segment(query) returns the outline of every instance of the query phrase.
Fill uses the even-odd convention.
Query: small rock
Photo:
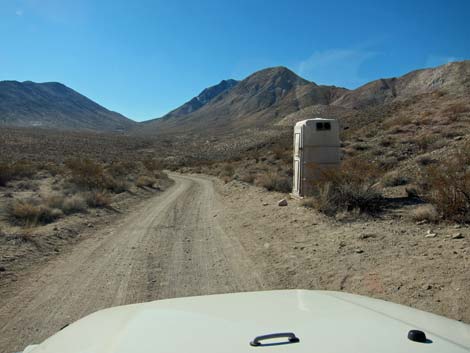
[[[454,225],[454,229],[460,229],[461,227],[461,225],[457,224],[458,225]]]
[[[270,203],[265,202],[261,205],[266,206],[270,205],[268,204]]]
[[[58,231],[60,229],[56,226],[54,226],[53,229],[54,231]]]
[[[86,225],[90,228],[93,228],[94,227],[92,223],[88,223],[88,225]]]
[[[422,225],[428,222],[426,220],[422,220],[415,223],[418,225]]]
[[[450,237],[453,239],[462,239],[465,237],[461,234],[463,233],[458,233],[454,234]]]
[[[432,232],[430,229],[426,232],[426,233],[425,237],[428,238],[436,237],[437,234]]]
[[[364,251],[361,249],[356,249],[355,252],[359,254],[362,254]]]
[[[278,206],[287,206],[288,204],[287,200],[285,199],[283,199],[278,202]]]

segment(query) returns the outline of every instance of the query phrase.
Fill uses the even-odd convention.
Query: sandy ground
[[[2,352],[15,352],[32,343],[38,343],[65,325],[99,309],[118,305],[166,298],[217,293],[258,290],[263,288],[262,279],[254,269],[237,238],[229,238],[218,223],[215,210],[220,209],[211,180],[194,177],[174,176],[176,183],[165,192],[146,201],[116,223],[97,230],[94,235],[77,243],[74,247],[54,258],[42,267],[23,274],[17,281],[8,286],[8,291],[0,298],[0,346]]]
[[[269,289],[288,288],[319,289],[344,291],[396,302],[465,322],[470,324],[470,228],[461,226],[418,224],[409,220],[407,207],[388,211],[380,218],[341,222],[333,220],[301,205],[300,200],[289,200],[288,207],[278,207],[278,200],[287,196],[270,192],[236,181],[226,184],[216,183],[224,207],[220,212],[222,225],[232,237],[238,238],[254,263],[258,272],[263,273],[264,285]],[[434,237],[425,237],[430,229]]]
[[[417,225],[402,218],[401,214],[392,214],[381,219],[362,220],[347,223],[334,221],[301,206],[300,201],[290,200],[288,207],[279,207],[276,202],[284,196],[237,182],[223,183],[204,176],[174,175],[175,184],[163,193],[144,201],[113,224],[104,224],[72,247],[33,269],[22,271],[17,280],[0,292],[0,352],[15,352],[32,343],[38,343],[65,325],[99,309],[117,305],[175,297],[242,291],[283,288],[329,289],[363,294],[409,305],[470,323],[470,229],[451,226],[432,227],[435,238],[424,237],[430,225]],[[458,232],[462,234],[461,240],[447,237]]]

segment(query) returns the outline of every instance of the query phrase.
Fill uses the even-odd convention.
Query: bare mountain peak
[[[313,104],[328,104],[340,94],[343,90],[326,86],[319,86],[300,77],[286,67],[281,66],[269,68],[256,72],[209,100],[204,100],[204,105],[199,104],[199,98],[212,91],[216,85],[203,91],[199,96],[162,118],[151,121],[157,133],[173,132],[182,130],[189,131],[205,131],[217,129],[249,128],[273,125],[287,115],[297,110]]]
[[[282,66],[278,66],[265,69],[258,71],[246,78],[244,81],[250,82],[257,81],[264,82],[272,82],[276,84],[287,85],[309,84],[310,82],[302,78],[289,69]]]
[[[38,83],[30,81],[21,82],[15,81],[0,81],[0,125],[23,126],[39,126],[47,128],[53,128],[77,130],[120,131],[128,129],[136,123],[120,114],[110,111],[61,83],[55,82]]]

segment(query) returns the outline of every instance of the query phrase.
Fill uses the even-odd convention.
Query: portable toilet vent
[[[302,197],[311,195],[313,183],[321,175],[321,171],[327,168],[339,166],[340,162],[340,149],[339,128],[338,121],[334,119],[309,119],[298,122],[295,126],[294,131],[293,188],[292,195],[295,197]]]

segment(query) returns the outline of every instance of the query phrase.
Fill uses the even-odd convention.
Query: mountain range
[[[54,82],[42,83],[10,81],[0,81],[0,125],[28,127],[34,126],[38,127],[74,130],[117,131],[125,131],[133,127],[136,123],[120,114],[109,110],[96,103],[63,84]]]
[[[431,69],[416,70],[398,78],[378,79],[353,90],[333,86],[319,85],[304,79],[285,67],[273,67],[256,72],[241,81],[228,79],[204,90],[198,95],[164,116],[141,123],[136,123],[120,114],[110,111],[71,89],[59,83],[42,83],[7,81],[0,82],[0,124],[19,126],[36,126],[69,129],[82,129],[102,131],[126,131],[156,134],[207,133],[271,127],[278,125],[291,125],[299,120],[311,117],[326,116],[341,117],[356,112],[404,101],[438,91],[453,95],[470,95],[470,61],[451,63]]]

